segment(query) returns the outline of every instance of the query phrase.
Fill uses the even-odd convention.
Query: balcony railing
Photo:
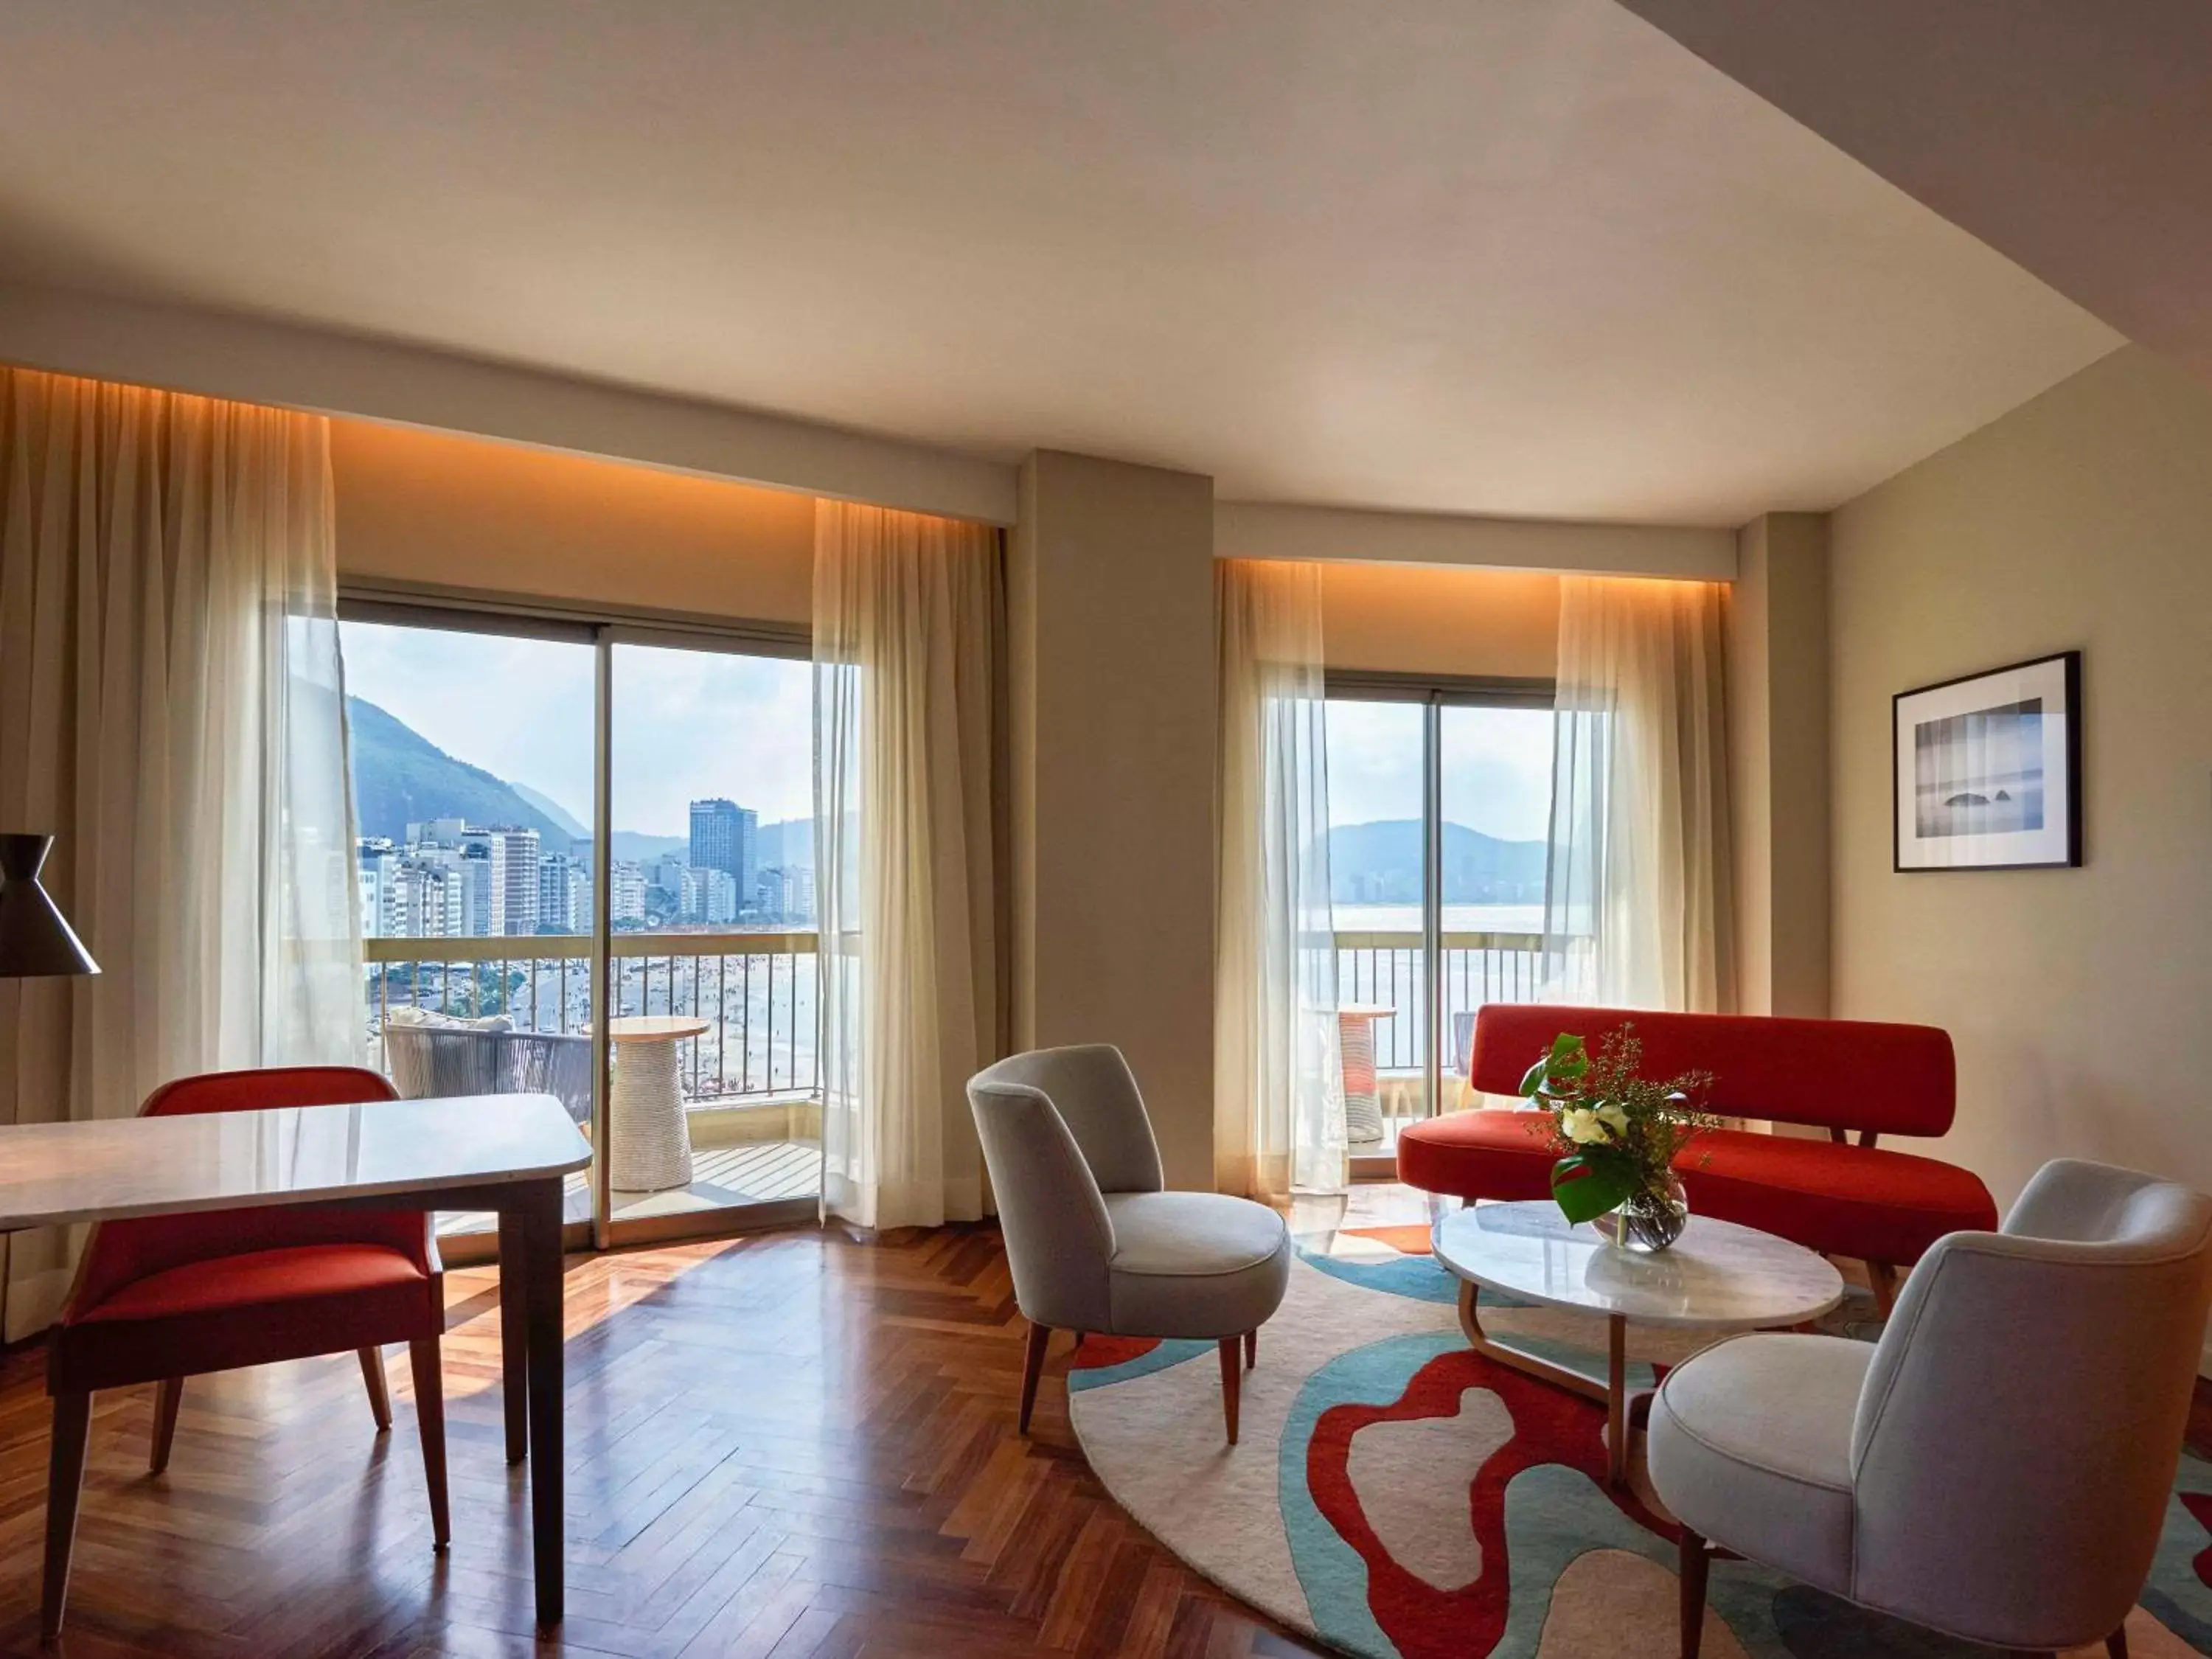
[[[708,1033],[683,1045],[681,1080],[687,1104],[698,1107],[813,1093],[817,1089],[817,935],[810,932],[678,933],[617,933],[611,941],[617,1014],[689,1014],[709,1022]],[[517,1030],[580,1034],[592,1021],[590,940],[585,937],[539,935],[476,938],[382,938],[366,939],[368,1030],[373,1053],[381,1065],[384,1023],[392,1011],[408,1006],[469,1019],[504,1014]]]
[[[1335,934],[1338,963],[1338,995],[1340,1005],[1389,1007],[1393,1014],[1374,1021],[1375,1058],[1378,1072],[1414,1073],[1422,1071],[1428,1038],[1423,937],[1419,932],[1340,932]],[[1446,931],[1441,936],[1444,1045],[1439,1060],[1445,1076],[1464,1075],[1474,1011],[1486,1003],[1535,1001],[1546,975],[1542,936],[1535,933]]]

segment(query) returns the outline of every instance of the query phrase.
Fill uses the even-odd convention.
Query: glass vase
[[[1685,1189],[1678,1176],[1669,1170],[1663,1183],[1639,1189],[1611,1214],[1609,1231],[1613,1242],[1622,1249],[1642,1253],[1655,1253],[1665,1250],[1677,1242],[1686,1229],[1690,1216]]]

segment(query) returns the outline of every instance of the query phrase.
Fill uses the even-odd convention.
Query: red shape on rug
[[[1143,1357],[1159,1346],[1159,1339],[1127,1337],[1087,1334],[1081,1345],[1073,1352],[1068,1363],[1070,1370],[1099,1369],[1122,1364]]]
[[[1432,1229],[1425,1224],[1400,1224],[1344,1229],[1347,1236],[1377,1241],[1407,1255],[1425,1256],[1432,1253]]]
[[[1369,1610],[1406,1659],[1446,1659],[1492,1650],[1504,1632],[1510,1577],[1504,1516],[1504,1490],[1513,1476],[1531,1467],[1557,1463],[1585,1473],[1630,1519],[1662,1537],[1677,1538],[1676,1528],[1651,1514],[1633,1494],[1606,1485],[1601,1405],[1503,1366],[1467,1349],[1438,1355],[1413,1375],[1398,1401],[1386,1407],[1341,1403],[1318,1418],[1308,1453],[1310,1492],[1322,1516],[1360,1556],[1369,1570]],[[1470,1522],[1480,1550],[1480,1573],[1473,1584],[1441,1591],[1395,1563],[1368,1522],[1349,1475],[1349,1452],[1354,1434],[1372,1424],[1455,1416],[1463,1391],[1473,1385],[1498,1395],[1513,1422],[1513,1435],[1483,1464],[1470,1488]]]
[[[2192,1517],[2212,1532],[2212,1494],[2185,1492],[2177,1494]],[[2212,1586],[2212,1546],[2209,1546],[2193,1558],[2192,1565],[2200,1582]]]

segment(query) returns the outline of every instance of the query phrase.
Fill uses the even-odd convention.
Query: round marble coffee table
[[[618,1192],[651,1192],[689,1185],[692,1173],[692,1157],[678,1067],[678,1043],[706,1033],[712,1024],[702,1018],[680,1016],[621,1016],[608,1021],[609,1037],[617,1048],[610,1101],[610,1183]]]
[[[1749,1227],[1693,1215],[1679,1242],[1663,1252],[1644,1254],[1617,1247],[1588,1224],[1570,1224],[1552,1201],[1472,1204],[1440,1219],[1432,1231],[1432,1249],[1439,1263],[1461,1279],[1459,1309],[1462,1326],[1474,1348],[1495,1362],[1607,1403],[1608,1477],[1617,1486],[1626,1480],[1631,1410],[1626,1387],[1626,1332],[1629,1322],[1733,1331],[1796,1326],[1830,1310],[1844,1297],[1843,1280],[1834,1267],[1818,1254]],[[1484,1332],[1478,1315],[1477,1291],[1483,1285],[1529,1304],[1604,1316],[1608,1326],[1608,1367],[1606,1384],[1530,1353],[1500,1345]]]

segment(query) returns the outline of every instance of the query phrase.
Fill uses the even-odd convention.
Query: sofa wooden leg
[[[184,1381],[181,1376],[162,1379],[158,1386],[155,1422],[149,1458],[149,1474],[158,1475],[164,1472],[170,1458]]]
[[[1249,1370],[1256,1368],[1257,1332],[1256,1328],[1245,1333],[1243,1340],[1245,1368]]]
[[[1049,1327],[1031,1322],[1028,1332],[1017,1431],[1023,1435],[1028,1435],[1037,1388],[1051,1333]]]
[[[358,1350],[359,1361],[377,1430],[380,1433],[390,1430],[392,1421],[382,1353],[380,1347],[370,1346]]]
[[[1681,1531],[1680,1565],[1680,1638],[1681,1659],[1698,1659],[1706,1599],[1710,1553],[1705,1539],[1685,1527]]]
[[[41,1641],[50,1645],[57,1640],[63,1620],[87,1447],[92,1395],[87,1391],[53,1397],[40,1622]]]
[[[2125,1627],[2124,1624],[2109,1634],[2106,1643],[2109,1659],[2128,1659],[2128,1645]]]
[[[1893,1313],[1896,1297],[1898,1276],[1895,1266],[1887,1262],[1867,1261],[1864,1265],[1881,1317],[1886,1322]]]
[[[1223,1402],[1228,1445],[1236,1446],[1238,1437],[1241,1376],[1241,1337],[1220,1339],[1218,1346],[1222,1382]]]

